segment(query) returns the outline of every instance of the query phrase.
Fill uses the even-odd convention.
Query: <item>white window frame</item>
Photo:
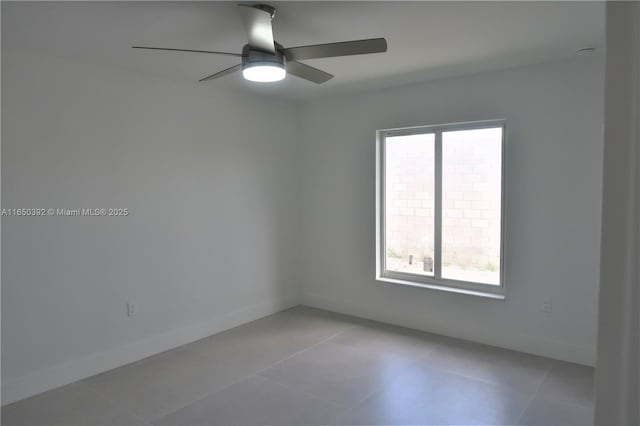
[[[497,299],[505,300],[505,282],[504,278],[505,262],[505,221],[506,141],[506,123],[504,119],[400,128],[379,130],[376,133],[376,280],[384,282],[479,296]],[[501,162],[501,213],[500,236],[500,258],[499,285],[449,279],[441,277],[442,265],[442,138],[443,132],[463,130],[471,130],[502,127]],[[433,133],[435,137],[434,222],[434,277],[388,270],[386,269],[385,214],[385,180],[385,142],[387,137]]]

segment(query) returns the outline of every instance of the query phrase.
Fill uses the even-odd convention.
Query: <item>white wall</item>
[[[310,305],[586,364],[594,364],[597,311],[602,150],[603,59],[592,57],[404,87],[313,102],[305,105],[302,118],[305,145],[303,151],[303,256],[304,302]],[[506,184],[506,302],[375,282],[375,130],[388,128],[490,119],[507,119]],[[541,312],[543,300],[552,298],[553,314]]]
[[[129,217],[2,217],[2,396],[3,404],[102,371],[271,313],[297,303],[296,272],[291,266],[291,254],[297,252],[296,128],[294,104],[200,85],[170,81],[8,49],[2,46],[2,208],[129,208]],[[137,303],[137,315],[129,318],[126,314],[127,300]]]

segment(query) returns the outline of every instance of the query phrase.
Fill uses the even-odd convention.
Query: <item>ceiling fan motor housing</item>
[[[252,48],[247,44],[243,47],[242,54],[242,67],[263,65],[276,66],[282,68],[285,66],[285,57],[281,50],[282,46],[276,43],[276,49],[275,53],[266,52]]]
[[[258,5],[253,5],[251,6],[255,8],[266,12],[269,13],[272,20],[275,18],[276,12],[276,8],[270,5],[266,4],[256,4]]]

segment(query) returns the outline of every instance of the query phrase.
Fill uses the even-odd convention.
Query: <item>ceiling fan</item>
[[[242,49],[242,53],[236,53],[200,50],[167,48],[142,46],[131,46],[135,49],[205,53],[241,57],[241,63],[210,75],[199,80],[200,82],[215,79],[232,73],[241,70],[245,79],[258,82],[272,82],[284,79],[287,73],[318,84],[324,83],[335,76],[331,74],[298,61],[300,60],[355,55],[386,52],[387,44],[385,38],[379,38],[313,45],[286,48],[274,41],[272,27],[272,20],[275,16],[276,9],[270,5],[259,4],[257,5],[239,5],[240,10],[245,28],[248,35],[248,42]]]

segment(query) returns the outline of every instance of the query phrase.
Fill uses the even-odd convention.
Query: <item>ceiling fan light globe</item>
[[[264,64],[258,63],[251,64],[246,64],[243,68],[243,77],[247,80],[255,82],[276,82],[284,79],[286,75],[286,71],[284,67],[273,63]]]

